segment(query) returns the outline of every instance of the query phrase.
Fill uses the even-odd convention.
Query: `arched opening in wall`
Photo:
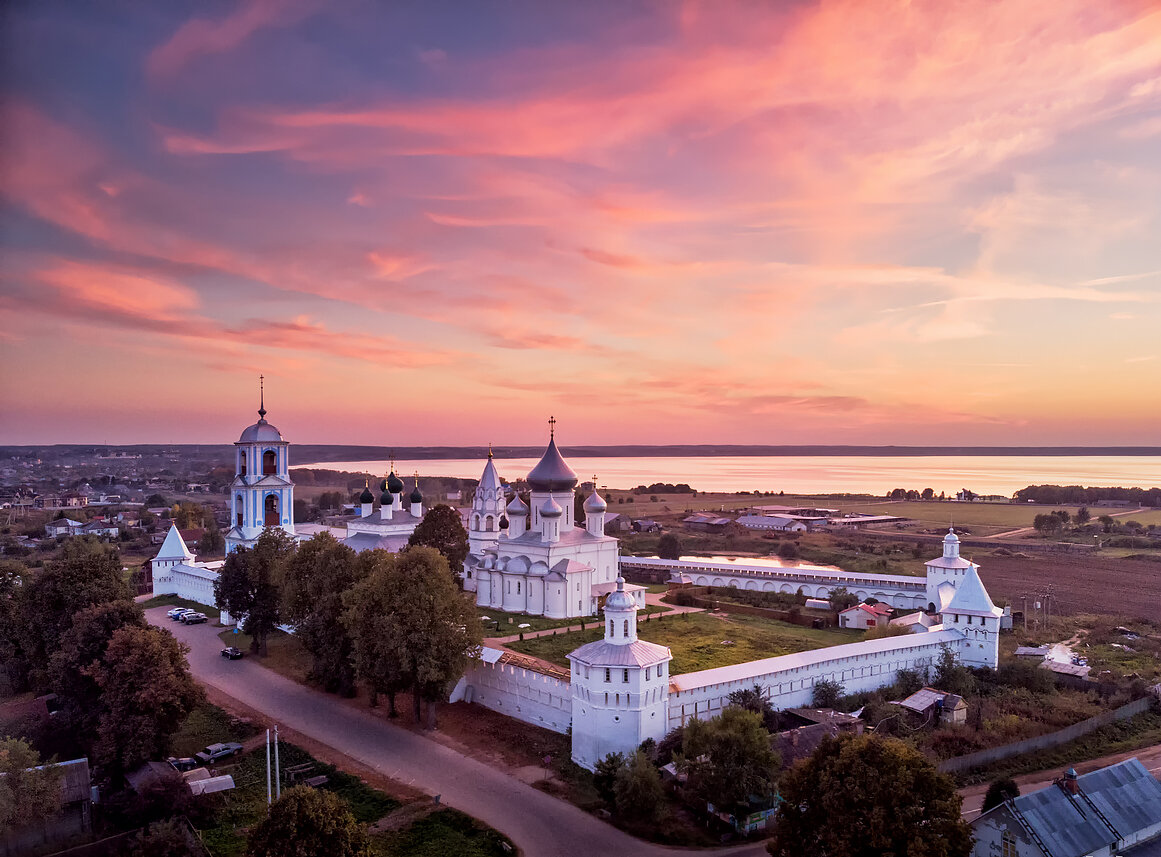
[[[929,602],[927,609],[927,613],[935,613],[936,609],[933,602]]]
[[[263,475],[273,475],[277,473],[276,462],[276,453],[272,450],[267,450],[263,452],[262,463],[262,469]]]
[[[248,472],[247,469],[247,456],[244,450],[239,453],[239,475],[246,476]]]
[[[240,527],[243,526],[244,511],[244,499],[242,495],[237,495],[235,503],[236,517],[236,525]]]
[[[278,526],[280,522],[278,503],[278,497],[274,494],[270,494],[265,497],[264,506],[264,526]]]
[[[493,531],[494,525],[494,521],[493,516],[489,515],[485,519],[485,531],[489,532]]]

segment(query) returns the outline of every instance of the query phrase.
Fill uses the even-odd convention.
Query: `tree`
[[[665,800],[664,790],[659,773],[644,752],[638,750],[627,765],[623,765],[616,775],[613,789],[616,809],[619,816],[628,820],[651,822],[657,821],[663,813]]]
[[[365,833],[344,801],[335,793],[304,786],[298,786],[285,792],[270,808],[269,814],[248,834],[247,857],[287,857],[369,857],[370,853]]]
[[[1075,518],[1077,524],[1082,525],[1087,524],[1091,519],[1091,514],[1087,506],[1082,506],[1076,511]]]
[[[458,512],[445,504],[437,504],[428,511],[411,535],[408,541],[408,547],[425,546],[433,548],[445,557],[450,568],[457,571],[461,569],[468,554],[468,538]]]
[[[62,635],[58,649],[52,656],[48,670],[50,683],[61,704],[61,715],[67,725],[64,730],[86,739],[95,734],[104,703],[101,690],[92,674],[103,659],[114,633],[122,627],[145,628],[146,624],[141,607],[127,599],[90,606],[74,614],[72,626]]]
[[[680,559],[682,552],[680,541],[676,534],[666,533],[660,537],[658,545],[658,557],[665,559]]]
[[[987,789],[981,811],[986,812],[993,808],[1002,804],[1007,800],[1020,796],[1020,789],[1013,779],[1006,777],[993,781]]]
[[[251,652],[265,656],[267,652],[267,637],[281,622],[281,582],[284,565],[296,548],[292,539],[280,529],[266,528],[252,549],[241,547],[229,554],[214,585],[216,606],[243,620],[242,631],[251,636]]]
[[[1063,523],[1060,517],[1054,514],[1039,514],[1034,517],[1033,524],[1034,529],[1046,537],[1057,533],[1061,531],[1063,527]]]
[[[342,622],[352,642],[352,654],[356,673],[369,687],[372,705],[376,705],[378,694],[387,695],[389,702],[389,718],[397,717],[395,695],[413,684],[409,663],[405,662],[403,652],[397,641],[404,634],[393,608],[400,588],[396,555],[383,550],[373,550],[357,555],[359,583],[343,596]]]
[[[931,488],[924,488],[921,493],[921,498],[926,501],[934,500],[934,490]]]
[[[970,670],[959,663],[956,653],[949,645],[943,645],[936,665],[935,678],[935,685],[942,691],[966,697],[972,694],[975,688],[975,679]]]
[[[844,734],[825,738],[812,756],[783,775],[778,791],[783,799],[768,850],[773,857],[797,857],[806,853],[816,857],[880,857],[884,855],[922,855],[926,857],[966,857],[972,850],[971,830],[960,816],[961,802],[953,781],[934,767],[917,750],[896,739]]]
[[[793,559],[798,557],[799,553],[797,545],[792,541],[786,541],[778,546],[777,554],[780,558],[787,559]]]
[[[185,655],[189,650],[166,630],[152,627],[123,626],[113,633],[101,662],[89,669],[101,693],[102,710],[98,719],[96,757],[115,770],[128,770],[149,759],[164,758],[168,750],[170,738],[193,708],[203,700],[202,691],[190,675]]]
[[[171,818],[153,823],[132,837],[129,844],[128,857],[198,857],[202,850],[194,851],[189,842],[189,835],[179,819]]]
[[[296,635],[313,658],[310,678],[318,682],[328,691],[347,696],[354,696],[356,678],[352,636],[342,622],[344,610],[343,597],[360,579],[359,574],[368,567],[358,564],[356,552],[324,532],[301,544],[285,565],[282,586],[284,621],[294,625]]]
[[[776,731],[778,718],[770,700],[768,691],[756,684],[750,689],[741,689],[730,693],[728,697],[729,704],[757,714],[761,717],[765,728],[771,732]]]
[[[37,688],[46,689],[48,685],[48,665],[52,654],[57,650],[62,636],[71,625],[74,613],[92,605],[132,598],[123,575],[120,555],[116,548],[102,543],[89,535],[66,540],[58,559],[48,562],[41,572],[31,577],[18,598],[18,618],[20,623],[21,647],[30,665],[30,678]]]
[[[21,594],[27,588],[27,571],[21,563],[10,560],[0,560],[0,697],[19,692],[25,686],[30,665],[25,655],[23,644],[23,628],[24,618],[21,611]]]
[[[1106,514],[1098,517],[1098,522],[1102,527],[1102,531],[1107,534],[1111,532],[1115,522],[1111,516]]]
[[[833,708],[837,706],[843,694],[843,685],[836,681],[824,679],[815,683],[812,689],[812,707],[817,708]]]
[[[597,761],[594,766],[593,782],[598,795],[607,803],[612,804],[615,800],[615,785],[617,777],[626,765],[626,756],[620,752],[614,752],[608,754]]]
[[[758,714],[735,707],[726,707],[720,716],[708,721],[690,720],[683,734],[684,766],[689,776],[690,790],[701,799],[723,809],[746,803],[750,795],[766,796],[772,791],[779,760],[778,755],[770,748],[770,737]]]
[[[0,840],[4,839],[6,833],[18,827],[39,822],[55,813],[60,808],[60,771],[55,765],[36,770],[40,763],[39,755],[26,742],[13,738],[0,738]]]
[[[839,612],[853,606],[858,605],[858,597],[852,593],[844,586],[840,586],[831,590],[828,599],[832,610]]]
[[[224,538],[212,517],[211,516],[209,526],[200,538],[197,545],[197,552],[199,556],[212,556],[224,552],[225,546]]]
[[[415,720],[419,722],[421,698],[427,705],[427,729],[436,727],[436,704],[445,697],[449,684],[462,675],[470,659],[478,653],[482,637],[482,629],[475,606],[465,599],[454,580],[447,559],[432,547],[411,547],[397,557],[396,566],[400,585],[395,597],[394,612],[398,620],[391,626],[397,631],[393,644],[400,660],[412,677]]]

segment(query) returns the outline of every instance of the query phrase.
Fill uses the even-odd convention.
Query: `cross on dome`
[[[264,420],[266,413],[264,406],[264,375],[260,374],[260,407],[258,411],[261,420]]]
[[[550,427],[550,438],[554,438],[554,432],[556,421],[554,416],[550,416],[548,423]]]

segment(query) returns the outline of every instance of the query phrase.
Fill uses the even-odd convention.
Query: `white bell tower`
[[[236,475],[230,489],[230,527],[225,534],[226,552],[230,553],[240,546],[252,547],[266,527],[277,527],[293,537],[293,483],[289,480],[288,442],[284,440],[278,429],[266,421],[264,403],[264,377],[260,375],[260,396],[259,421],[244,430],[235,445]]]

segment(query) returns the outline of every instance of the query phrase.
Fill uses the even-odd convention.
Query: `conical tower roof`
[[[172,524],[155,559],[160,560],[193,560],[194,556],[188,549],[175,524]]]
[[[529,473],[527,479],[532,489],[538,491],[565,491],[575,489],[578,480],[576,474],[564,460],[556,446],[553,431],[548,447],[539,462]],[[550,424],[554,425],[555,421],[550,419]]]
[[[967,569],[964,580],[958,587],[954,596],[944,612],[999,616],[1004,612],[993,604],[973,564]]]

